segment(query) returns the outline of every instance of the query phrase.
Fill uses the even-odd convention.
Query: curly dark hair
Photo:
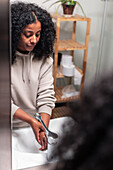
[[[92,86],[86,88],[83,93],[81,99],[72,103],[70,103],[70,107],[72,108],[72,112],[74,120],[75,120],[75,124],[72,124],[70,121],[68,125],[69,128],[65,128],[65,125],[63,131],[65,132],[62,141],[57,148],[58,149],[54,149],[54,157],[59,156],[61,161],[63,159],[62,163],[58,163],[56,168],[54,169],[59,170],[109,170],[113,169],[113,86],[112,88],[113,80],[113,72],[108,73],[105,77],[100,79],[99,81],[95,82],[94,81]],[[70,150],[74,151],[73,152],[73,158],[68,159],[64,160],[63,155]]]
[[[12,62],[14,61],[15,57],[15,55],[14,55],[18,45],[20,37],[21,32],[28,24],[35,23],[36,21],[36,19],[33,13],[36,15],[37,19],[37,20],[41,22],[41,34],[39,42],[37,44],[33,50],[36,58],[37,56],[40,60],[41,59],[43,55],[46,58],[50,56],[48,55],[51,55],[53,51],[53,46],[55,41],[56,35],[56,31],[54,25],[54,24],[50,15],[47,11],[39,7],[35,4],[19,2],[11,4],[11,27],[12,49]]]

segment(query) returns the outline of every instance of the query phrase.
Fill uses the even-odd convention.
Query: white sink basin
[[[42,165],[46,163],[48,163],[48,159],[51,153],[51,149],[52,151],[54,149],[54,145],[49,145],[48,143],[48,150],[46,151],[39,151],[40,146],[36,140],[33,132],[31,127],[26,127],[28,128],[23,128],[15,130],[12,131],[12,162],[13,170],[26,168],[35,166]],[[61,137],[63,133],[62,128],[62,124],[72,118],[68,117],[62,117],[60,118],[52,119],[50,120],[49,129],[54,132],[58,134],[58,136],[59,136],[57,140],[53,140],[58,143],[58,142]]]
[[[17,151],[30,153],[40,153],[39,149],[40,147],[39,143],[36,141],[33,131],[31,127],[26,127],[28,128],[24,128],[16,130],[13,131],[13,136],[12,140],[13,144],[13,148]]]

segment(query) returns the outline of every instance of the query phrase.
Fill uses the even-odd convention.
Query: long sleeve
[[[55,102],[56,100],[54,96],[55,92],[54,94],[53,79],[53,74],[52,76],[53,70],[53,60],[51,57],[47,59],[47,60],[42,66],[39,79],[39,86],[37,94],[37,104],[38,112],[41,113],[46,113],[50,115],[51,115],[52,110],[55,106]]]
[[[19,107],[18,106],[14,104],[13,100],[11,98],[11,114],[13,117],[16,111]]]

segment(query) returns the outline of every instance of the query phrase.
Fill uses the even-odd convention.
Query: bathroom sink
[[[28,128],[24,128],[18,129],[13,131],[13,136],[12,140],[13,144],[13,148],[17,151],[30,153],[39,153],[42,151],[39,151],[40,146],[38,142],[36,141],[35,136],[31,127],[26,127]]]
[[[53,145],[48,144],[48,150],[46,151],[39,151],[40,146],[38,142],[36,141],[35,136],[33,132],[31,127],[17,129],[12,131],[12,162],[13,170],[26,168],[35,166],[42,165],[48,163],[49,163],[48,158],[50,157],[51,153],[54,149],[55,145],[58,144],[59,140],[62,136],[63,135],[62,124],[72,118],[68,117],[62,117],[60,118],[52,119],[50,120],[49,129],[54,132],[58,134],[58,138],[56,139],[49,139],[49,142],[52,143],[54,142],[55,144]],[[55,161],[57,161],[56,159]]]

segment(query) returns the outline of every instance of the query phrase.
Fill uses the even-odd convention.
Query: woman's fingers
[[[34,132],[36,139],[41,146],[40,136],[40,132],[46,133],[45,132],[45,130],[42,124],[35,119],[33,119],[31,123],[31,126]]]
[[[47,143],[47,137],[45,133],[41,132],[40,135],[41,147],[39,150],[43,150],[41,151],[47,150],[47,145],[48,141]]]

